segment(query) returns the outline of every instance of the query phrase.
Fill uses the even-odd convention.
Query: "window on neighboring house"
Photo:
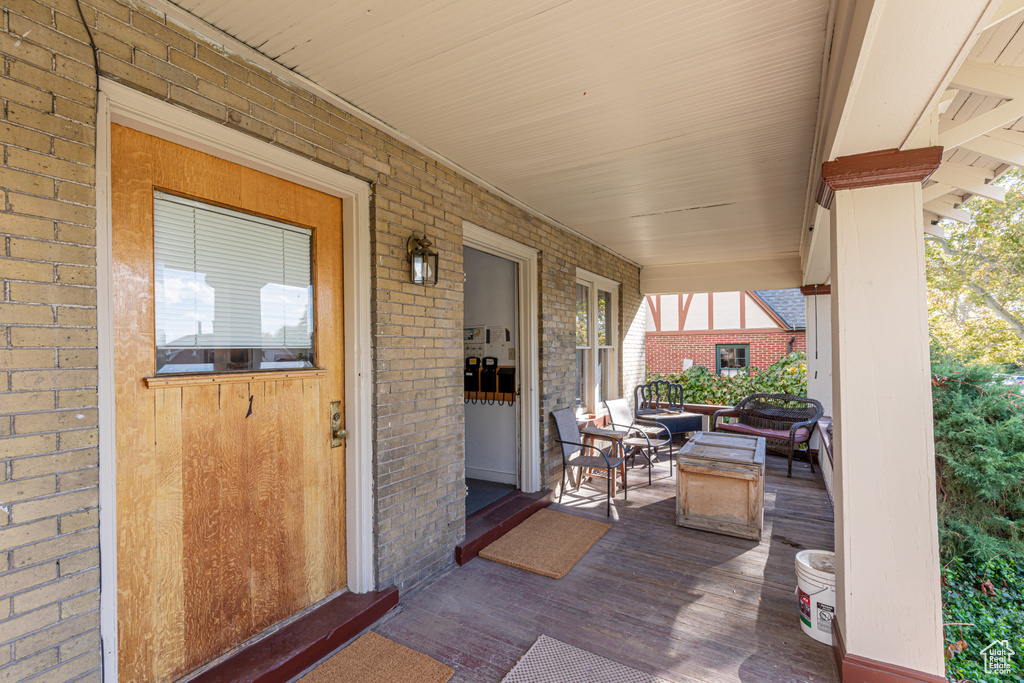
[[[577,413],[597,413],[601,408],[602,400],[618,397],[617,347],[617,305],[619,284],[606,278],[578,269],[576,288],[576,405]]]
[[[750,356],[749,353],[749,344],[720,344],[716,346],[716,369],[719,375],[730,376],[734,376],[749,367]]]
[[[279,369],[313,367],[313,306],[311,268],[311,230],[160,192],[154,194],[154,214],[156,373],[181,373]]]

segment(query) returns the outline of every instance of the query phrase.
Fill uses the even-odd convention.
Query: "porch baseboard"
[[[946,678],[896,665],[878,661],[857,655],[847,653],[838,624],[832,620],[833,652],[841,683],[948,683]]]
[[[369,627],[398,604],[399,590],[392,586],[384,590],[362,594],[345,593],[319,607],[285,627],[244,649],[192,679],[189,683],[282,683],[290,680]]]
[[[537,493],[514,492],[502,498],[467,518],[465,539],[455,547],[455,561],[461,567],[475,557],[480,550],[499,538],[538,510],[552,504],[555,499],[553,490],[545,489]]]

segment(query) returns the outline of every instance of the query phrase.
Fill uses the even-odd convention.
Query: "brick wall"
[[[98,493],[95,255],[94,93],[90,51],[80,27],[69,34],[70,18],[55,19],[49,7],[25,0],[2,12],[0,89],[2,164],[0,168],[0,230],[2,234],[0,318],[0,523],[0,680],[22,680],[46,671],[39,680],[71,680],[81,676],[97,678],[100,661],[98,623]]]
[[[694,334],[650,333],[646,334],[646,360],[648,371],[658,373],[682,371],[684,359],[689,359],[714,371],[716,367],[716,344],[750,344],[750,365],[764,370],[788,352],[790,340],[795,337],[792,347],[794,351],[806,352],[806,334],[803,330],[795,332],[782,331],[776,332],[742,333],[738,332],[730,333],[719,332]]]
[[[464,219],[539,250],[541,396],[538,420],[542,427],[544,481],[550,486],[558,481],[560,469],[549,412],[573,404],[575,271],[578,266],[621,282],[621,365],[625,392],[643,377],[643,324],[638,269],[588,242],[549,225],[320,98],[187,31],[141,3],[128,5],[112,0],[83,0],[83,10],[98,43],[102,75],[371,183],[372,302],[376,567],[378,582],[408,588],[451,563],[453,547],[464,533],[462,385],[462,224]],[[0,504],[0,680],[17,680],[46,670],[46,681],[99,676],[98,606],[95,225],[94,77],[91,50],[73,2],[66,0],[20,0],[3,11],[0,38],[2,118],[0,123],[3,254],[0,311]],[[426,232],[441,255],[441,282],[435,288],[410,285],[404,245],[413,231]]]

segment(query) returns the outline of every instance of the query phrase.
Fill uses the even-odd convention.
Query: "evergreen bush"
[[[1016,385],[1003,385],[996,375],[994,367],[939,358],[933,361],[933,400],[940,549],[944,563],[957,556],[984,562],[999,554],[1020,560],[1024,559],[1024,414],[1024,397]]]

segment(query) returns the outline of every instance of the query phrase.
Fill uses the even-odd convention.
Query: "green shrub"
[[[723,405],[734,405],[745,397],[755,393],[779,393],[807,396],[806,358],[802,352],[794,352],[785,356],[764,370],[751,373],[744,371],[735,376],[720,376],[702,365],[694,365],[682,372],[648,376],[648,381],[655,379],[665,379],[683,385],[684,403]]]
[[[947,663],[947,678],[951,681],[970,681],[976,683],[989,683],[1024,680],[1024,669],[1021,665],[1024,648],[1024,631],[1020,628],[1024,620],[1024,563],[1004,557],[998,557],[983,563],[958,558],[951,561],[942,571],[943,614]],[[1008,647],[1016,653],[1012,659],[1011,670],[998,673],[986,671],[983,651],[995,642],[1008,640]]]
[[[1003,386],[994,376],[994,367],[939,359],[933,362],[933,400],[940,548],[944,562],[960,556],[982,562],[998,555],[1005,555],[1018,559],[1024,558],[1024,421],[1022,415],[1024,399],[1018,386]]]

